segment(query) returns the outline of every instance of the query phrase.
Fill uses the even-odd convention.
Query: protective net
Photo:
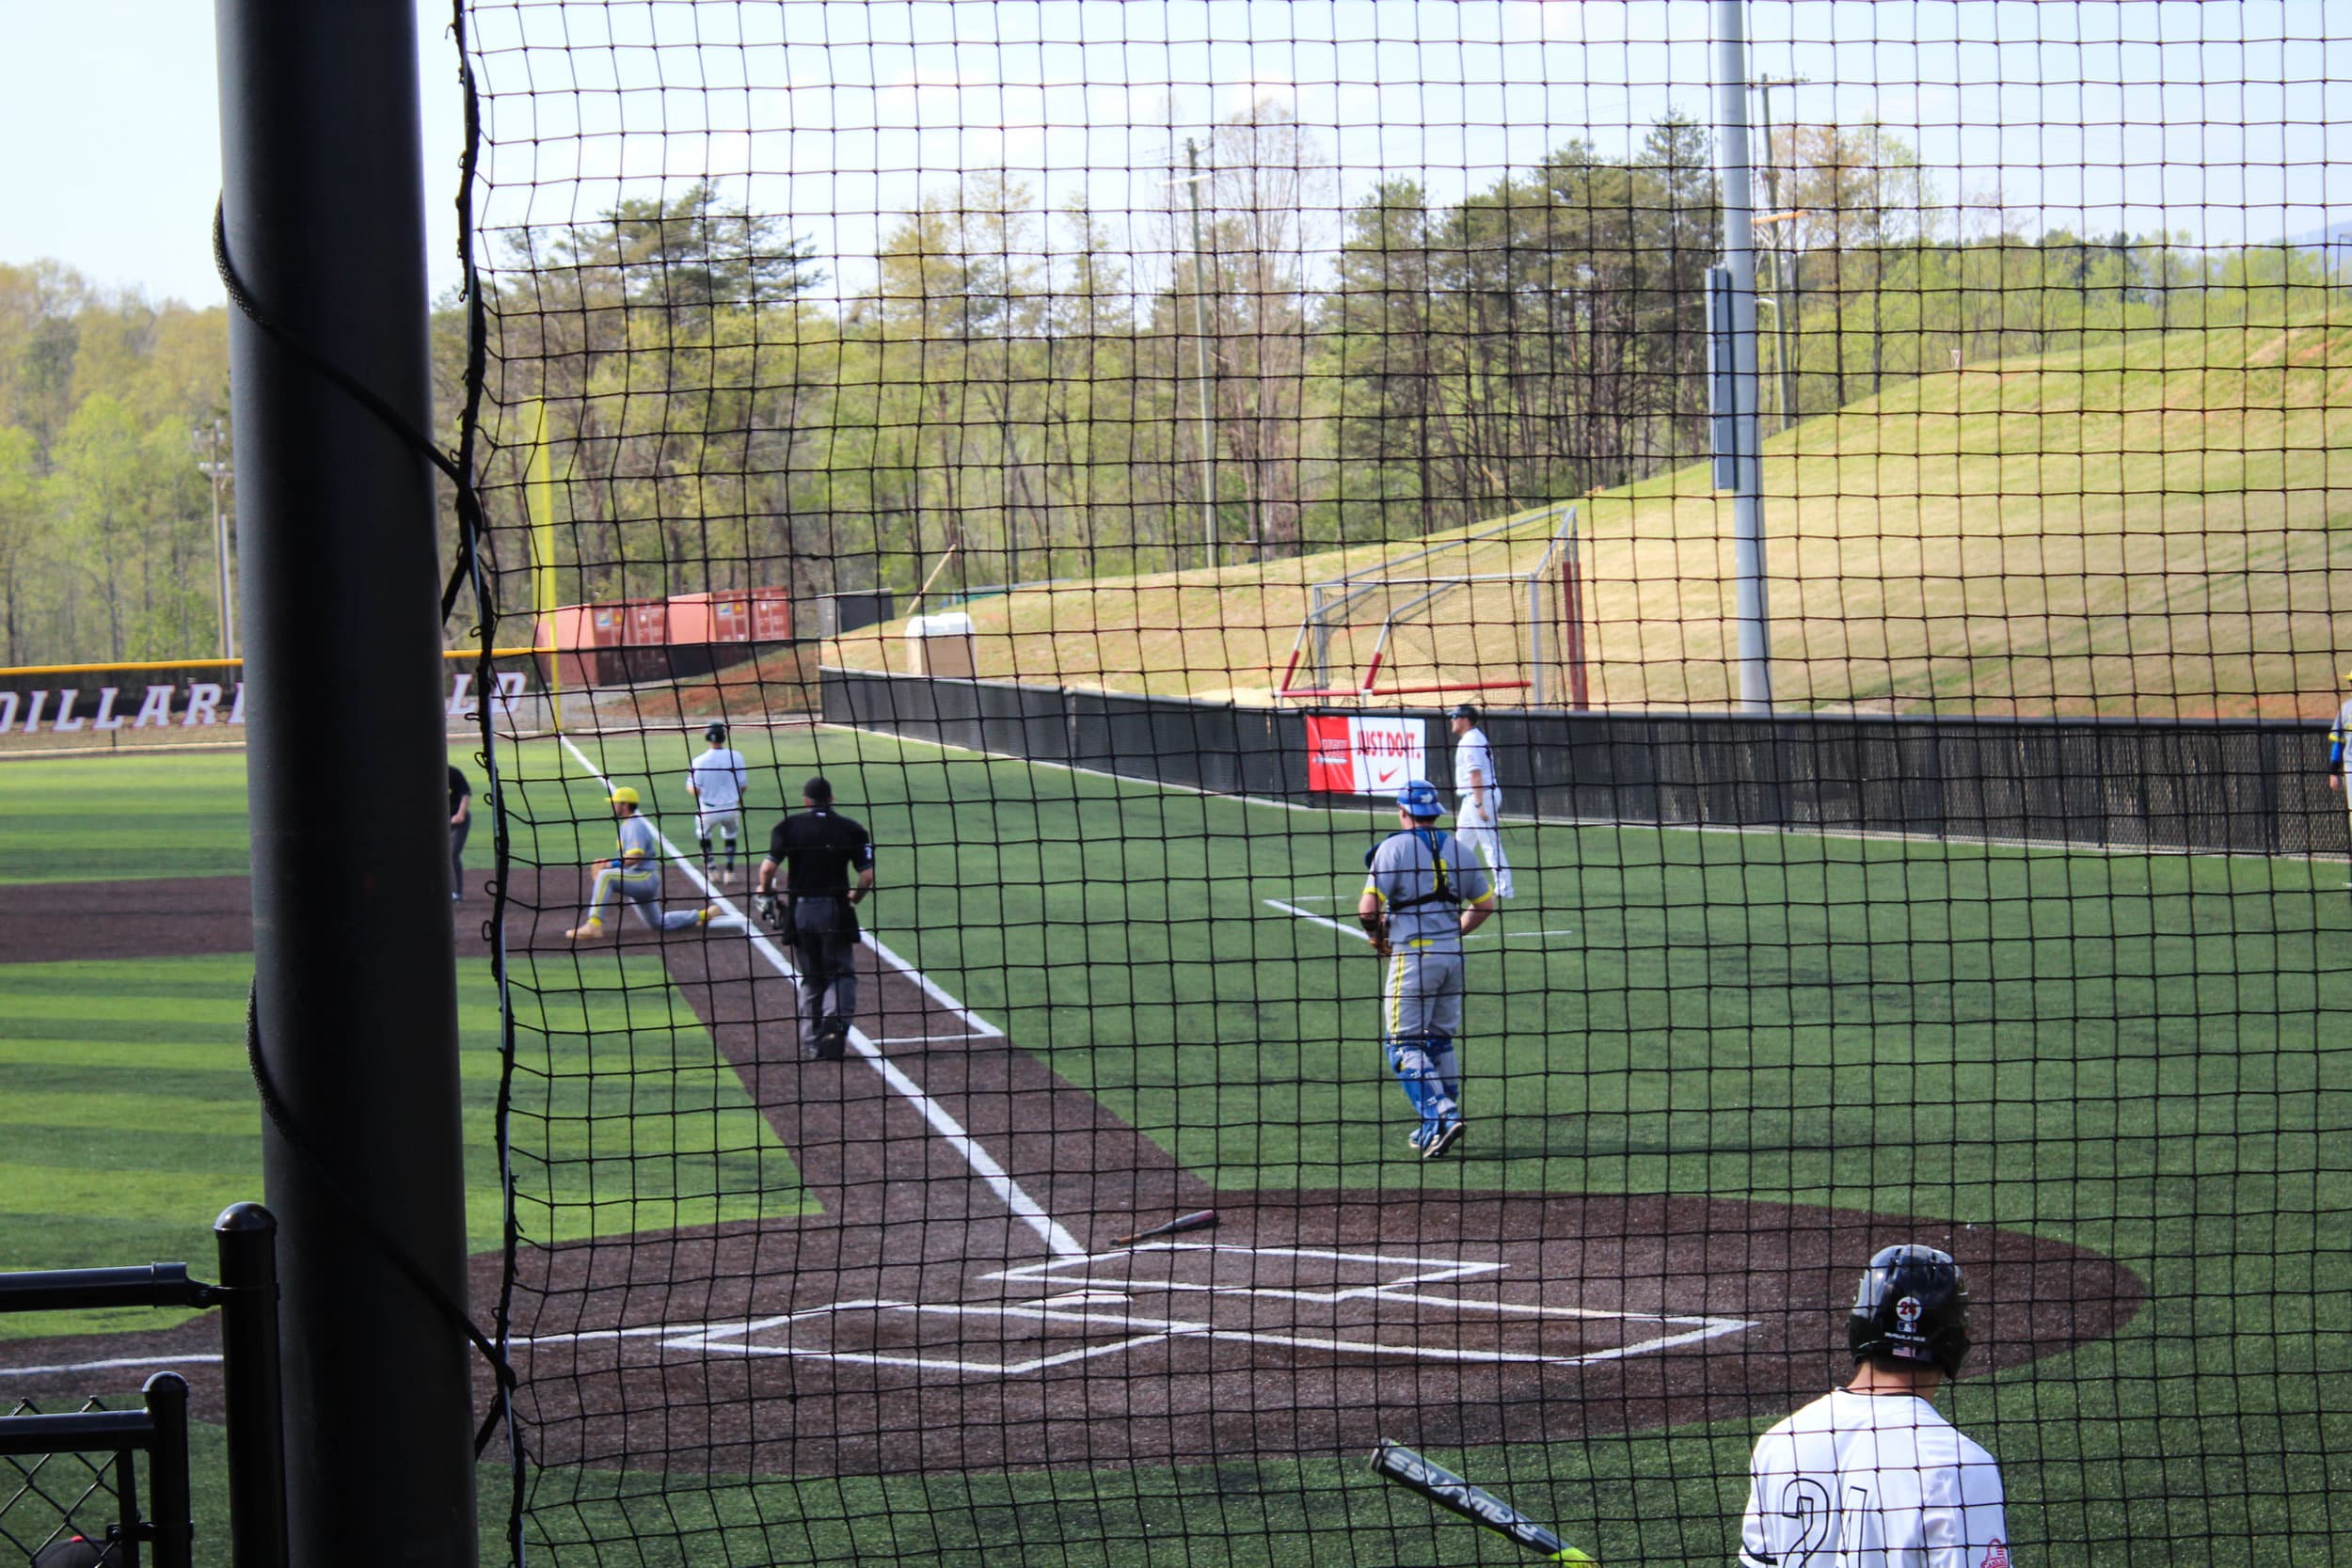
[[[675,3],[478,0],[458,9],[480,109],[469,237],[484,357],[467,384],[488,527],[483,640],[521,680],[494,702],[511,1239],[502,1323],[517,1373],[518,1551],[562,1563],[1019,1561],[1108,1564],[1468,1562],[1571,1546],[1609,1564],[2330,1562],[2352,1538],[2352,1267],[2345,1251],[2352,927],[2338,713],[2352,581],[2352,277],[2344,269],[2345,12],[2308,5]],[[1450,1473],[1560,1538],[1498,1536]]]

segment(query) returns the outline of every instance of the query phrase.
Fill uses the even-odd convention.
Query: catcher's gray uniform
[[[1391,1065],[1423,1120],[1422,1140],[1438,1127],[1460,1123],[1460,1071],[1453,1038],[1461,1032],[1464,975],[1459,913],[1463,906],[1490,906],[1495,896],[1489,878],[1474,855],[1464,853],[1454,836],[1429,826],[1394,833],[1376,847],[1370,859],[1364,893],[1381,903],[1391,952],[1384,968],[1382,991],[1383,1029]]]

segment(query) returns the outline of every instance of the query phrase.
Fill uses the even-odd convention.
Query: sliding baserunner
[[[1495,895],[1486,870],[1435,824],[1443,809],[1436,785],[1415,779],[1396,797],[1401,831],[1384,840],[1366,857],[1369,875],[1359,902],[1359,917],[1383,963],[1384,1047],[1392,1069],[1420,1118],[1410,1144],[1427,1160],[1457,1148],[1464,1135],[1459,1059],[1454,1041],[1462,1027],[1464,979],[1462,937],[1485,923],[1495,908]]]
[[[615,899],[626,899],[647,927],[662,932],[708,924],[719,912],[715,905],[697,910],[664,912],[661,903],[661,860],[659,838],[650,823],[639,815],[640,796],[632,786],[619,786],[611,792],[608,802],[619,826],[617,854],[597,867],[586,919],[564,936],[577,942],[602,935],[605,911]]]

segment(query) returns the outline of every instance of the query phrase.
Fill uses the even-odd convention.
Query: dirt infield
[[[2017,1233],[1923,1227],[1899,1217],[1677,1196],[1375,1192],[1216,1193],[1043,1063],[867,946],[860,1029],[874,1054],[829,1064],[799,1060],[793,988],[740,928],[654,936],[624,922],[617,940],[658,951],[823,1208],[803,1218],[524,1250],[515,1301],[521,1412],[541,1462],[688,1471],[843,1474],[1226,1460],[1365,1448],[1380,1437],[1446,1448],[1777,1416],[1830,1384],[1844,1365],[1837,1303],[1868,1252],[1895,1239],[1947,1245],[1970,1268],[1979,1348],[1971,1372],[2011,1368],[2113,1332],[2138,1309],[2141,1282],[2108,1259]],[[230,951],[248,943],[241,881],[32,890],[4,932],[11,958]],[[16,1369],[212,1350],[210,1323],[170,1332],[0,1344],[0,1362]],[[506,931],[510,951],[565,949],[580,883],[569,869],[517,880]],[[1217,1227],[1122,1249],[1110,1237],[1213,1204]],[[9,1396],[91,1391],[93,1370],[0,1375]],[[496,1299],[499,1259],[474,1263],[474,1301]],[[453,923],[461,945],[480,942],[479,901]]]

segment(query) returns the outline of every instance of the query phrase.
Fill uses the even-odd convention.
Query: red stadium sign
[[[1426,776],[1425,720],[1416,718],[1311,715],[1305,717],[1310,790],[1363,795],[1393,793],[1411,780]]]

